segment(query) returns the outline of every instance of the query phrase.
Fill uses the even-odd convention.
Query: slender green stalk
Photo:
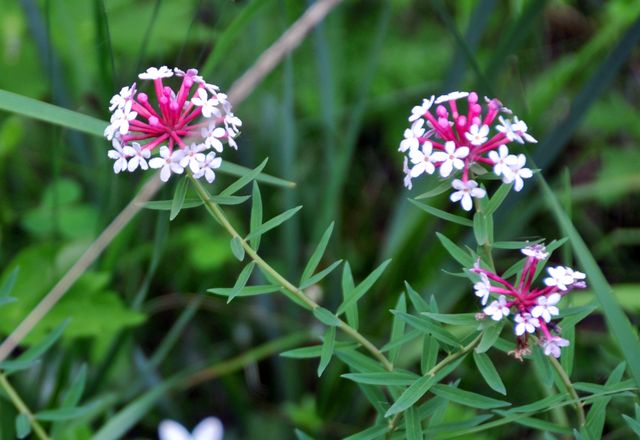
[[[568,375],[560,363],[557,359],[553,357],[548,357],[551,363],[560,377],[567,390],[575,405],[576,411],[578,418],[580,427],[585,426],[586,420],[583,404],[574,387]]]
[[[26,417],[38,438],[42,440],[50,440],[50,438],[40,424],[35,418],[32,412],[9,382],[4,374],[0,372],[0,386],[5,392],[18,411]]]
[[[320,307],[316,302],[307,297],[303,291],[290,282],[258,255],[256,251],[249,245],[230,223],[219,206],[211,200],[210,195],[198,180],[191,177],[190,178],[199,196],[202,200],[210,214],[225,228],[232,238],[238,238],[246,253],[264,272],[269,274],[275,281],[299,300],[310,310],[314,310]],[[363,346],[367,350],[389,371],[393,371],[393,365],[383,353],[372,343],[365,337],[355,329],[342,320],[338,318],[339,323],[337,327]]]

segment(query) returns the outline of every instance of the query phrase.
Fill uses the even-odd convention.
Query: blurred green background
[[[394,261],[361,305],[362,330],[382,345],[389,336],[390,313],[406,280],[425,295],[435,295],[443,311],[475,311],[479,308],[467,282],[444,273],[458,268],[434,237],[437,230],[462,243],[472,242],[466,231],[424,214],[406,200],[437,184],[436,179],[417,180],[412,193],[402,189],[402,157],[397,151],[411,108],[425,97],[454,90],[472,90],[499,99],[529,124],[529,131],[540,141],[526,150],[555,189],[634,324],[640,308],[640,204],[637,195],[640,188],[640,111],[640,2],[632,0],[534,1],[473,1],[345,1],[234,111],[244,122],[238,151],[225,151],[223,158],[252,168],[269,156],[266,172],[298,183],[294,190],[262,186],[266,218],[302,203],[302,213],[263,239],[262,254],[284,274],[296,280],[324,229],[335,219],[336,226],[325,264],[341,257],[349,261],[358,280],[387,257]],[[165,390],[144,409],[125,438],[153,438],[160,419],[173,418],[191,427],[209,414],[222,418],[229,438],[293,438],[294,426],[318,438],[341,438],[371,424],[373,413],[355,385],[339,377],[345,368],[335,359],[319,381],[315,362],[270,357],[208,380],[172,386],[167,378],[233,357],[274,339],[276,352],[315,341],[319,332],[314,320],[277,295],[237,299],[230,304],[205,292],[207,288],[232,286],[242,266],[231,254],[227,237],[201,209],[191,209],[170,223],[166,212],[143,210],[27,339],[32,344],[70,317],[61,341],[38,366],[11,379],[32,408],[53,407],[83,364],[89,368],[85,402],[98,401],[101,410],[80,420],[65,438],[89,438],[126,404],[149,390]],[[39,0],[0,0],[0,88],[107,120],[109,98],[149,66],[195,67],[225,91],[313,1],[309,0]],[[19,300],[0,309],[0,334],[9,333],[131,198],[148,174],[113,175],[107,141],[7,112],[0,112],[0,262],[4,280],[16,266],[20,270],[13,294]],[[496,218],[496,241],[562,237],[534,183],[528,183],[526,191],[511,194]],[[578,326],[574,380],[601,381],[621,358],[597,312]],[[496,352],[495,357],[513,403],[526,403],[543,396],[531,367]],[[330,309],[341,301],[337,271],[313,292]],[[15,411],[10,403],[0,398],[0,439],[13,439]],[[608,438],[626,438],[622,419],[616,415],[614,400],[605,429]],[[470,364],[460,370],[468,389],[485,392],[486,386]],[[507,425],[485,438],[523,437],[534,431]],[[227,210],[237,223],[246,223],[248,206]],[[451,404],[446,417],[454,421],[468,411]],[[498,267],[509,267],[513,253],[496,254]],[[594,297],[588,292],[574,295],[573,304],[588,304]],[[403,352],[402,366],[411,367],[420,353]],[[175,182],[171,180],[156,198],[171,199]],[[432,205],[455,212],[444,194]],[[572,265],[568,247],[553,258]],[[231,180],[220,174],[212,191]],[[521,386],[523,373],[531,376],[532,386]]]

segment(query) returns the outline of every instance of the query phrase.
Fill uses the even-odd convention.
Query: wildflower
[[[219,419],[212,417],[208,417],[199,422],[191,433],[182,425],[172,420],[165,420],[161,422],[158,428],[159,440],[222,440],[224,431],[223,426]]]
[[[214,182],[215,177],[215,173],[213,170],[220,167],[222,162],[221,158],[215,156],[217,155],[212,151],[207,154],[204,160],[200,165],[200,169],[193,177],[198,178],[204,176],[206,180],[210,183]]]
[[[415,148],[410,151],[409,157],[414,165],[411,169],[411,177],[417,177],[424,173],[431,174],[435,171],[435,167],[432,156],[432,143],[427,141],[423,144],[421,149]]]
[[[450,195],[450,200],[453,202],[461,201],[461,204],[464,210],[470,211],[472,207],[472,197],[477,198],[481,198],[485,196],[486,192],[484,189],[478,187],[477,181],[469,180],[465,182],[455,178],[452,183],[453,188],[458,190]]]
[[[177,68],[170,69],[166,66],[149,68],[138,76],[142,80],[152,81],[155,98],[153,103],[150,96],[139,90],[136,83],[123,88],[111,98],[109,109],[112,113],[109,124],[104,131],[105,136],[114,146],[107,156],[114,160],[114,172],[153,168],[161,170],[161,179],[166,182],[172,174],[182,174],[187,167],[194,176],[204,177],[211,183],[216,175],[211,169],[220,167],[221,158],[213,156],[207,163],[207,150],[213,149],[221,153],[225,144],[237,149],[235,138],[239,135],[242,121],[232,113],[227,95],[220,92],[216,85],[206,83],[196,69],[189,69],[185,72]],[[176,92],[162,82],[174,76],[182,82]],[[209,170],[200,173],[203,167]],[[154,151],[159,154],[152,158]]]
[[[570,342],[559,337],[559,328],[550,321],[561,312],[557,306],[563,296],[572,289],[586,287],[586,274],[564,266],[549,267],[548,271],[551,276],[544,280],[545,287],[537,288],[532,286],[539,263],[550,256],[543,244],[534,244],[520,249],[526,257],[522,271],[517,278],[517,283],[513,284],[503,277],[482,267],[477,261],[469,271],[480,275],[480,281],[474,284],[475,295],[479,297],[483,306],[487,303],[489,296],[498,296],[489,305],[483,308],[483,314],[498,322],[508,316],[514,311],[514,332],[518,339],[518,349],[513,354],[520,355],[527,352],[529,334],[536,334],[546,355],[559,357],[561,347],[567,346]]]
[[[525,166],[526,160],[525,155],[510,155],[508,145],[512,143],[538,142],[529,134],[527,124],[514,115],[496,99],[485,98],[485,103],[480,103],[475,92],[455,91],[441,96],[423,100],[421,105],[413,107],[409,119],[411,125],[404,133],[404,139],[400,142],[399,151],[406,154],[413,163],[416,152],[421,150],[426,143],[430,144],[429,160],[444,178],[452,176],[466,185],[474,180],[478,174],[478,167],[488,167],[506,183],[514,183],[514,190],[521,191],[524,181],[532,176],[532,171]],[[422,166],[412,174],[412,178],[425,173],[433,175]],[[464,199],[463,208],[468,205],[471,210],[469,202],[461,196],[455,196],[455,201]],[[470,197],[483,197],[487,194],[483,190],[482,195],[478,192]],[[460,188],[455,187],[452,180],[452,187],[459,192]]]

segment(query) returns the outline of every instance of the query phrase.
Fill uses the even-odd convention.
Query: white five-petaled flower
[[[200,421],[191,434],[183,425],[171,420],[165,420],[161,422],[158,428],[159,440],[222,440],[224,431],[223,426],[219,419],[211,416]]]
[[[150,67],[143,73],[139,74],[139,78],[147,80],[153,80],[171,77],[174,75],[174,72],[166,66],[162,66],[159,68],[154,67]]]
[[[214,170],[220,167],[222,162],[221,158],[217,157],[216,156],[215,152],[211,151],[207,155],[203,162],[200,164],[200,168],[198,172],[193,177],[198,178],[204,176],[209,183],[213,182],[215,178],[215,174]]]
[[[545,284],[550,287],[555,286],[559,289],[565,291],[569,285],[573,284],[574,278],[569,274],[567,272],[566,268],[562,266],[548,267],[547,270],[550,276],[544,279]]]
[[[523,314],[517,314],[514,319],[516,323],[514,331],[517,336],[521,336],[525,333],[534,333],[539,326],[540,328],[540,322],[536,317],[532,317],[528,312]]]
[[[411,111],[412,113],[410,117],[408,118],[409,122],[413,122],[424,116],[429,110],[433,104],[435,98],[433,96],[429,99],[423,99],[421,106],[414,106]]]
[[[475,295],[481,299],[481,303],[483,306],[487,303],[490,293],[491,285],[489,280],[486,274],[482,273],[480,275],[480,280],[474,284]]]
[[[518,155],[511,155],[506,158],[506,162],[510,170],[510,174],[504,174],[503,181],[507,183],[515,182],[514,189],[518,193],[523,187],[524,183],[523,179],[531,178],[533,175],[532,171],[524,166],[526,162],[526,158],[524,154],[520,154]]]
[[[499,300],[495,300],[482,310],[485,314],[490,316],[495,321],[499,321],[503,318],[509,315],[510,311],[507,305],[506,297],[504,295],[500,295],[498,299]]]
[[[543,260],[548,258],[549,254],[546,250],[545,246],[540,244],[533,244],[535,245],[528,246],[521,249],[522,253],[527,256],[532,257],[538,260]]]
[[[126,169],[127,169],[127,158],[120,143],[117,139],[113,139],[112,143],[113,149],[107,152],[108,157],[115,160],[113,167],[113,169],[116,174]]]
[[[433,156],[432,152],[433,148],[431,141],[425,141],[421,148],[414,148],[409,151],[409,157],[414,165],[411,170],[411,177],[414,178],[424,173],[431,174],[435,171],[435,166],[433,163]]]
[[[468,132],[464,133],[466,138],[471,144],[476,146],[481,145],[487,141],[489,132],[489,126],[487,125],[478,126],[477,124],[473,124],[470,128]]]
[[[409,190],[413,189],[412,188],[412,183],[411,170],[408,165],[408,157],[405,156],[403,162],[403,172],[405,176],[404,177],[403,183],[405,187]]]
[[[194,143],[188,147],[182,150],[184,154],[180,162],[180,166],[184,168],[190,167],[188,168],[195,174],[199,172],[201,164],[205,159],[205,155],[201,152],[205,150],[203,145]]]
[[[444,102],[452,101],[470,96],[468,92],[465,92],[455,91],[444,95],[439,96],[435,101],[435,104],[440,104]]]
[[[452,187],[457,190],[450,195],[450,200],[455,203],[456,202],[461,201],[462,208],[467,211],[470,211],[472,207],[472,197],[481,198],[486,195],[486,191],[478,186],[477,182],[469,179],[466,183],[459,179],[454,179],[452,182]]]
[[[494,173],[498,176],[504,175],[505,176],[511,176],[511,171],[506,161],[509,156],[509,151],[507,145],[500,145],[497,152],[495,151],[489,151],[488,155],[490,159],[494,164]]]
[[[570,345],[569,341],[563,338],[556,336],[551,337],[543,339],[541,342],[545,355],[549,356],[553,356],[555,358],[559,358],[561,354],[561,347],[566,347]]]
[[[220,117],[220,112],[217,106],[220,102],[213,96],[209,98],[205,89],[203,88],[199,88],[197,94],[197,96],[192,98],[191,101],[195,106],[201,107],[202,114],[204,118],[209,118],[213,116]]]
[[[537,143],[537,141],[534,137],[527,133],[528,128],[526,123],[524,121],[520,120],[515,115],[513,125],[513,129],[518,132],[518,133],[526,142],[533,143]]]
[[[204,143],[207,148],[214,148],[216,151],[221,152],[223,151],[223,145],[220,139],[224,139],[227,135],[227,131],[222,127],[218,127],[214,124],[209,124],[208,127],[203,127],[201,130],[201,135],[205,139]]]
[[[455,142],[451,141],[447,141],[445,144],[445,151],[437,151],[432,154],[432,160],[436,162],[441,162],[439,169],[439,172],[442,177],[448,177],[454,168],[459,170],[465,167],[463,159],[467,157],[469,153],[469,147],[462,147],[456,148]]]
[[[586,279],[586,274],[583,273],[579,271],[575,271],[571,268],[565,266],[566,274],[572,278],[574,283],[577,281],[582,281]]]
[[[162,146],[160,149],[160,157],[155,157],[149,160],[149,167],[156,169],[161,168],[160,177],[163,182],[167,182],[169,179],[172,173],[177,174],[183,174],[184,168],[179,164],[184,154],[182,150],[174,150],[172,153],[167,146]]]
[[[538,297],[538,305],[533,308],[531,312],[532,316],[539,318],[541,317],[547,323],[551,321],[551,317],[559,315],[559,309],[555,306],[560,300],[562,296],[558,293],[554,293],[548,296],[542,296]]]
[[[123,135],[128,133],[130,125],[130,121],[134,120],[137,116],[137,112],[132,111],[132,100],[127,100],[123,107],[119,108],[112,114],[109,126],[106,128],[104,133],[108,140],[112,140],[116,133]]]
[[[123,87],[118,94],[115,95],[111,98],[110,103],[109,111],[113,111],[117,108],[123,108],[128,100],[130,100],[135,92],[135,84],[130,87]]]
[[[147,170],[149,167],[147,161],[150,156],[150,151],[147,149],[143,149],[139,143],[134,142],[129,146],[124,146],[123,151],[126,156],[130,158],[128,162],[128,171],[133,172],[139,167],[143,170]]]
[[[505,135],[509,141],[516,141],[521,144],[524,143],[522,137],[515,131],[520,127],[516,126],[515,128],[511,121],[500,116],[498,119],[501,125],[497,125],[496,128],[497,130]]]
[[[408,150],[414,149],[419,147],[419,138],[424,135],[425,131],[424,126],[424,119],[419,119],[412,123],[411,128],[405,129],[404,134],[404,140],[400,142],[399,151],[404,152]]]

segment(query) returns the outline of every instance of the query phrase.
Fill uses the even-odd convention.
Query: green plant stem
[[[0,372],[0,387],[3,388],[9,398],[19,412],[19,413],[25,415],[34,431],[40,440],[50,440],[50,438],[40,424],[35,418],[32,412],[21,398],[17,392],[11,385],[4,374]]]
[[[560,363],[557,359],[553,357],[548,357],[551,363],[560,377],[575,405],[577,416],[578,416],[579,426],[582,427],[586,424],[586,419],[583,404],[574,387],[568,375]]]
[[[441,361],[424,374],[426,375],[434,376],[445,367],[471,351],[480,343],[483,333],[481,332],[469,343],[458,351],[451,353]],[[395,429],[402,413],[400,412],[395,415],[389,423],[389,434]]]
[[[211,215],[225,228],[232,238],[239,240],[246,253],[264,272],[269,274],[276,282],[304,304],[309,309],[313,311],[321,306],[306,296],[303,291],[290,282],[258,255],[256,251],[251,247],[229,222],[221,208],[215,203],[211,199],[209,194],[199,181],[190,176],[191,181],[196,189],[199,196],[204,203]],[[359,343],[368,351],[389,371],[393,371],[393,365],[383,353],[371,342],[354,328],[342,320],[338,318],[339,324],[336,326],[353,339]]]

